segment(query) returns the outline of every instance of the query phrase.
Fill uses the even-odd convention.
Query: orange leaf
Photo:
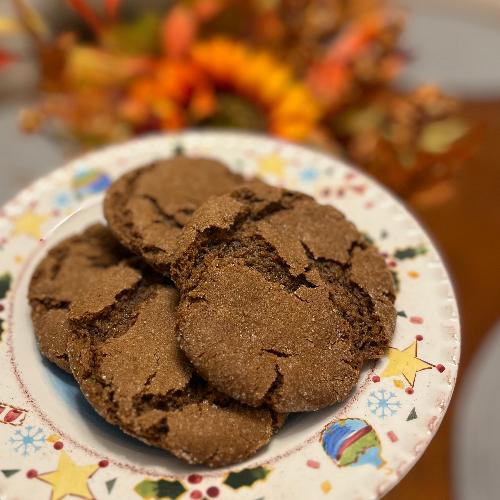
[[[66,0],[66,2],[96,33],[99,33],[103,29],[102,23],[92,8],[87,4],[86,0]]]
[[[325,59],[330,61],[347,62],[352,60],[367,48],[372,41],[379,35],[382,29],[382,24],[380,20],[376,18],[371,18],[370,20],[352,25],[345,30],[338,38],[333,41],[327,51]]]
[[[326,104],[333,107],[341,100],[349,86],[352,79],[352,71],[346,66],[342,64],[323,62],[311,66],[306,77],[306,81],[309,88],[314,95]]]
[[[190,9],[182,6],[176,6],[170,12],[164,21],[162,28],[162,39],[164,52],[171,57],[181,57],[186,53],[194,41],[198,26],[198,23]]]
[[[223,6],[221,0],[198,0],[193,7],[198,19],[203,20],[207,20],[213,17],[221,10]]]

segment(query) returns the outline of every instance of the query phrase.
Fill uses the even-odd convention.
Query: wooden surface
[[[481,343],[500,314],[500,266],[498,259],[500,252],[500,100],[495,102],[467,103],[465,110],[472,119],[483,121],[487,124],[486,138],[481,150],[458,177],[456,181],[456,193],[450,200],[438,206],[428,207],[414,207],[417,216],[427,227],[441,251],[446,262],[456,289],[460,309],[462,329],[462,347],[461,364],[455,398],[461,389],[461,381],[466,377],[469,364]],[[453,419],[460,417],[454,414],[453,400],[451,406],[437,435],[419,462],[394,490],[386,496],[386,500],[435,500],[445,500],[453,498],[453,473],[450,460],[452,441],[451,431]]]

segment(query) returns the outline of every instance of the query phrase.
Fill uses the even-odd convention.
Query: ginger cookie
[[[242,177],[229,171],[222,163],[208,159],[179,156],[155,163],[126,173],[112,184],[107,192],[104,203],[105,216],[113,233],[123,245],[142,258],[158,271],[168,275],[177,236],[182,228],[189,220],[196,208],[210,196],[222,194],[233,189],[244,181]]]
[[[70,333],[68,322],[68,315],[71,308],[78,300],[92,279],[106,273],[108,268],[113,267],[131,255],[116,240],[108,229],[97,223],[78,235],[66,239],[51,249],[35,270],[31,280],[28,293],[34,330],[41,353],[65,371],[70,371],[67,358],[67,340]]]
[[[74,376],[87,400],[107,421],[118,426],[127,433],[147,443],[167,450],[188,463],[204,464],[213,467],[231,464],[244,460],[268,443],[285,418],[267,407],[253,408],[241,404],[212,388],[196,374],[177,344],[175,329],[176,322],[175,313],[178,302],[178,292],[166,279],[131,261],[129,266],[124,265],[116,276],[106,275],[107,285],[99,279],[93,281],[96,292],[87,294],[71,312],[70,317],[73,333],[68,343],[69,362]],[[118,291],[112,303],[104,305],[98,291],[101,286],[109,286]]]
[[[181,294],[178,316],[180,346],[199,374],[216,388],[237,400],[252,406],[267,404],[278,412],[315,410],[345,399],[356,384],[364,361],[382,356],[394,332],[396,315],[392,277],[381,255],[340,212],[331,206],[320,205],[310,197],[301,193],[255,184],[239,188],[228,194],[210,199],[200,207],[182,231],[170,272]]]

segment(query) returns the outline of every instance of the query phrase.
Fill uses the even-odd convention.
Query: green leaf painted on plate
[[[183,145],[179,143],[174,146],[173,151],[174,155],[184,155],[185,151],[185,150]]]
[[[406,420],[409,421],[416,419],[417,419],[417,415],[416,410],[417,409],[413,408],[408,416]]]
[[[397,315],[401,317],[405,317],[406,319],[407,315],[405,311],[399,311],[398,310]]]
[[[1,471],[6,478],[8,478],[14,475],[20,471],[20,469],[3,469],[5,470],[1,470]]]
[[[263,467],[258,467],[250,469],[245,469],[238,472],[230,472],[224,482],[228,486],[234,489],[238,489],[245,486],[249,486],[253,485],[257,481],[263,480],[267,477],[270,472],[270,470]]]
[[[114,487],[117,480],[117,478],[112,479],[105,482],[108,493],[109,494],[111,493]]]
[[[186,488],[178,481],[172,481],[161,479],[156,481],[152,480],[144,480],[137,485],[136,484],[135,491],[144,498],[150,498],[161,499],[163,498],[176,499],[186,491]]]
[[[423,255],[427,253],[427,248],[422,245],[414,247],[408,247],[401,249],[396,250],[394,253],[394,258],[401,260],[409,259],[414,258],[420,255]]]
[[[4,299],[6,296],[10,288],[11,282],[11,277],[10,273],[5,273],[1,275],[0,276],[0,299]]]

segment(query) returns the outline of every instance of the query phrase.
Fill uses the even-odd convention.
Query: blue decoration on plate
[[[356,466],[369,464],[379,468],[385,463],[381,456],[381,442],[375,430],[365,420],[354,418],[348,418],[335,421],[327,427],[323,433],[322,440],[323,448],[337,466],[341,467],[348,466]]]
[[[97,169],[89,169],[87,170],[80,170],[76,172],[72,180],[72,186],[78,198],[84,198],[102,192],[108,188],[111,183],[111,179],[108,175]]]

